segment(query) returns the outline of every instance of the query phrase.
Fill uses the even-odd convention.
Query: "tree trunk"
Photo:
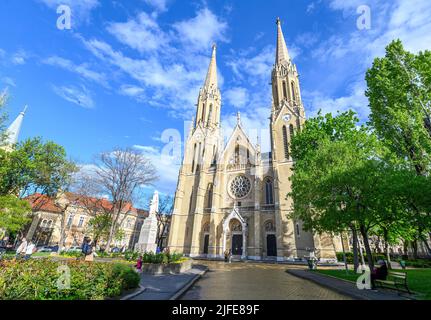
[[[353,249],[352,247],[353,252],[353,256],[354,272],[356,273],[359,266],[358,251],[358,242],[357,231],[354,225],[351,226],[352,234],[352,243]]]
[[[417,239],[416,239],[412,241],[411,244],[413,252],[413,257],[414,259],[418,259],[418,254]]]
[[[371,271],[374,269],[374,262],[373,257],[370,246],[368,236],[367,230],[363,224],[360,225],[360,230],[364,243],[365,248],[368,258],[368,264]]]
[[[346,271],[347,274],[348,272],[348,266],[347,262],[345,249],[343,237],[343,235],[341,232],[341,240],[343,255],[343,259]]]
[[[391,260],[389,247],[388,236],[388,231],[385,227],[383,230],[384,234],[384,238],[385,252],[388,264],[388,269],[392,269],[391,264]]]

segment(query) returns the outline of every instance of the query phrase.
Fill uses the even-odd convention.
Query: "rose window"
[[[237,176],[231,181],[230,188],[230,194],[236,198],[243,198],[248,195],[251,189],[251,183],[249,179],[247,177],[243,176]]]

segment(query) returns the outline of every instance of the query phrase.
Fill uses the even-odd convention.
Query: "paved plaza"
[[[350,300],[350,298],[318,285],[310,281],[299,278],[285,272],[287,265],[277,264],[249,263],[237,263],[227,264],[223,262],[205,261],[198,262],[207,266],[209,269],[196,284],[181,297],[182,300],[250,300]]]

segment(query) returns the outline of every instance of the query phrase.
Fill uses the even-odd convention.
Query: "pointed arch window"
[[[289,149],[288,138],[286,126],[283,126],[283,137],[284,151],[285,159],[289,159]]]
[[[211,103],[210,106],[208,115],[207,122],[208,124],[212,122],[211,121],[213,110],[213,106]]]
[[[293,137],[294,135],[294,129],[293,124],[290,124],[289,126],[290,136]]]
[[[291,84],[292,96],[294,101],[296,101],[296,95],[295,84],[292,80]]]
[[[194,173],[195,164],[196,154],[197,146],[195,142],[194,147],[193,156],[192,165],[191,172]]]
[[[212,208],[213,194],[213,185],[211,182],[209,185],[208,183],[207,196],[207,203],[206,208]]]
[[[283,95],[284,99],[287,99],[287,86],[285,81],[284,80],[282,85],[283,87]]]
[[[299,116],[298,116],[296,120],[297,130],[299,131],[301,128],[301,124]]]
[[[205,118],[205,104],[202,105],[202,110],[201,121],[203,122]]]
[[[239,144],[236,144],[235,151],[235,164],[239,164],[240,154],[240,148]]]
[[[273,184],[272,180],[268,178],[265,182],[265,204],[270,205],[274,204],[273,193]]]

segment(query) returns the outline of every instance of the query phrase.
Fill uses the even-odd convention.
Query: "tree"
[[[431,51],[421,52],[415,55],[405,51],[401,42],[397,40],[392,42],[386,49],[386,56],[382,58],[376,58],[371,69],[367,70],[366,79],[368,87],[366,94],[369,100],[371,110],[370,121],[380,139],[401,159],[407,159],[418,174],[422,175],[429,172],[431,149],[431,64]]]
[[[163,246],[164,236],[167,231],[168,231],[170,222],[170,217],[172,213],[173,207],[173,197],[169,195],[164,196],[160,197],[159,204],[159,208],[157,213],[156,211],[157,225],[158,229],[157,234],[157,247],[163,250]]]
[[[303,130],[294,137],[292,143],[292,155],[295,159],[294,172],[292,178],[292,191],[289,195],[293,197],[294,207],[293,217],[304,221],[304,229],[319,232],[341,233],[350,227],[355,241],[357,231],[361,234],[368,257],[372,256],[369,240],[369,231],[377,224],[375,204],[379,195],[374,192],[375,187],[385,174],[386,168],[383,160],[384,150],[378,141],[376,136],[364,126],[358,126],[358,120],[353,112],[345,112],[334,117],[330,114],[323,116],[319,115],[315,118],[307,121]],[[369,267],[373,269],[373,259],[368,259]]]
[[[108,195],[112,205],[112,207],[109,213],[111,220],[111,224],[109,234],[107,241],[107,249],[109,252],[111,244],[123,221],[130,213],[134,201],[143,186],[149,185],[157,179],[156,170],[150,160],[135,150],[131,149],[119,149],[115,151],[100,154],[96,160],[94,174],[95,183],[99,186],[99,190],[104,194]]]
[[[76,170],[75,164],[66,158],[66,153],[63,147],[50,141],[44,143],[41,138],[33,138],[20,143],[11,152],[0,151],[0,195],[15,195],[21,198],[25,197],[32,193],[45,194],[51,196],[56,195],[59,189],[63,187],[66,182]]]
[[[14,233],[22,229],[22,227],[31,221],[30,215],[31,211],[31,207],[27,201],[19,199],[11,195],[5,196],[0,196],[0,229],[2,229],[9,233]]]

